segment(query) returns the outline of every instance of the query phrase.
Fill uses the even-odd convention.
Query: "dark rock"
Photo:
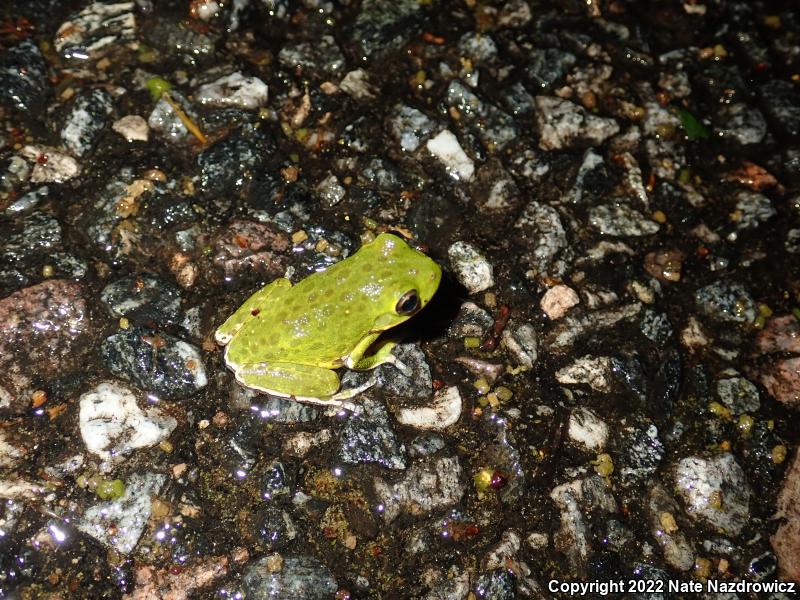
[[[399,442],[391,426],[386,409],[382,403],[372,400],[365,400],[358,405],[362,412],[350,416],[343,429],[340,438],[340,457],[346,463],[352,464],[375,463],[390,469],[404,469],[406,465],[405,450],[403,444]]]
[[[781,134],[797,138],[800,134],[800,95],[792,84],[787,81],[775,80],[762,85],[759,88],[763,108],[766,114],[774,123],[774,129]]]
[[[131,327],[130,329],[121,331],[104,340],[100,349],[102,360],[111,372],[133,383],[145,391],[166,399],[176,399],[190,396],[204,387],[207,382],[205,369],[201,355],[197,348],[175,337],[150,328],[140,327]]]
[[[541,91],[545,91],[562,78],[576,62],[576,58],[574,54],[555,48],[535,48],[529,53],[524,71],[529,80]]]
[[[276,551],[285,547],[298,535],[293,521],[287,512],[274,506],[265,506],[258,509],[253,518],[257,544],[268,551]]]
[[[361,4],[360,12],[356,18],[352,34],[365,56],[371,58],[382,56],[398,49],[410,40],[416,33],[423,17],[420,4],[415,0],[399,0],[391,2],[387,2],[380,0],[365,0]]]
[[[288,500],[291,496],[294,490],[295,484],[295,477],[294,470],[285,466],[280,460],[274,459],[268,466],[263,474],[262,481],[260,488],[261,497],[267,501],[275,501]]]
[[[47,77],[46,64],[38,47],[30,38],[5,51],[0,58],[0,104],[26,112],[41,110],[49,91]]]
[[[695,293],[695,302],[701,312],[710,317],[723,321],[738,323],[752,323],[756,317],[757,311],[754,301],[745,287],[740,282],[720,281],[698,289]]]
[[[255,175],[265,167],[266,161],[273,153],[274,148],[260,132],[249,128],[243,128],[211,146],[200,154],[197,159],[200,170],[200,188],[203,193],[218,201],[225,199],[229,202],[247,190]]]
[[[288,600],[292,599],[315,600],[332,600],[337,590],[337,583],[328,567],[314,556],[284,556],[281,569],[273,574],[267,566],[270,557],[262,558],[251,564],[245,571],[242,580],[248,598],[255,600]]]
[[[181,319],[181,296],[180,289],[173,284],[151,274],[144,273],[137,275],[128,275],[113,281],[106,286],[101,293],[100,298],[114,317],[124,316],[136,323],[145,324],[152,322],[159,325],[177,324]]]
[[[101,134],[110,123],[110,117],[114,109],[113,98],[109,93],[101,89],[95,89],[87,93],[79,95],[71,101],[60,135],[64,145],[73,154],[80,157],[92,150],[95,143]]]
[[[475,593],[478,599],[493,600],[514,600],[516,597],[516,578],[508,569],[496,569],[490,573],[484,574],[479,577],[475,585]]]

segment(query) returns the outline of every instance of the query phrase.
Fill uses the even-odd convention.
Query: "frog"
[[[224,361],[240,384],[261,392],[309,403],[339,406],[375,384],[375,376],[358,386],[341,391],[338,368],[366,371],[389,363],[409,377],[411,370],[391,352],[397,343],[381,335],[408,320],[428,304],[439,287],[443,271],[435,261],[393,233],[381,233],[350,256],[293,284],[285,277],[276,279],[251,295],[215,332],[215,341],[224,347]]]

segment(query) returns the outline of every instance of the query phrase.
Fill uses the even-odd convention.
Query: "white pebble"
[[[578,295],[573,289],[565,285],[557,285],[547,290],[540,302],[540,306],[550,319],[555,320],[562,318],[567,312],[571,308],[580,302]]]
[[[472,294],[486,290],[494,285],[493,272],[492,266],[482,254],[471,244],[459,241],[452,244],[448,250],[448,254],[451,264],[460,283]]]
[[[149,136],[149,128],[144,118],[138,115],[126,115],[115,122],[112,126],[113,130],[123,136],[128,142],[137,141],[147,141]]]
[[[422,429],[444,429],[456,423],[460,416],[462,408],[462,400],[458,387],[452,386],[437,392],[429,405],[412,408],[401,408],[395,415],[399,423]]]
[[[466,154],[461,147],[455,135],[448,130],[444,130],[426,143],[427,149],[443,163],[447,169],[448,173],[455,179],[460,180],[470,180],[474,172],[474,165],[472,161]]]

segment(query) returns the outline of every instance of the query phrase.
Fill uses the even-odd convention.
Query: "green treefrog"
[[[248,387],[275,395],[312,403],[342,405],[341,399],[351,398],[373,384],[372,380],[361,386],[339,392],[340,380],[334,369],[342,367],[358,370],[367,370],[389,362],[408,374],[408,369],[390,352],[395,343],[377,340],[381,333],[405,321],[424,307],[436,292],[441,278],[441,269],[431,258],[411,247],[397,236],[383,232],[353,255],[292,285],[288,279],[279,278],[253,294],[216,330],[215,341],[225,346],[225,362],[240,383]]]

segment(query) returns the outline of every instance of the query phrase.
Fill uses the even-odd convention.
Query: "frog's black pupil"
[[[419,299],[415,290],[411,290],[402,296],[397,305],[396,310],[398,314],[408,314],[414,312],[418,307]]]

